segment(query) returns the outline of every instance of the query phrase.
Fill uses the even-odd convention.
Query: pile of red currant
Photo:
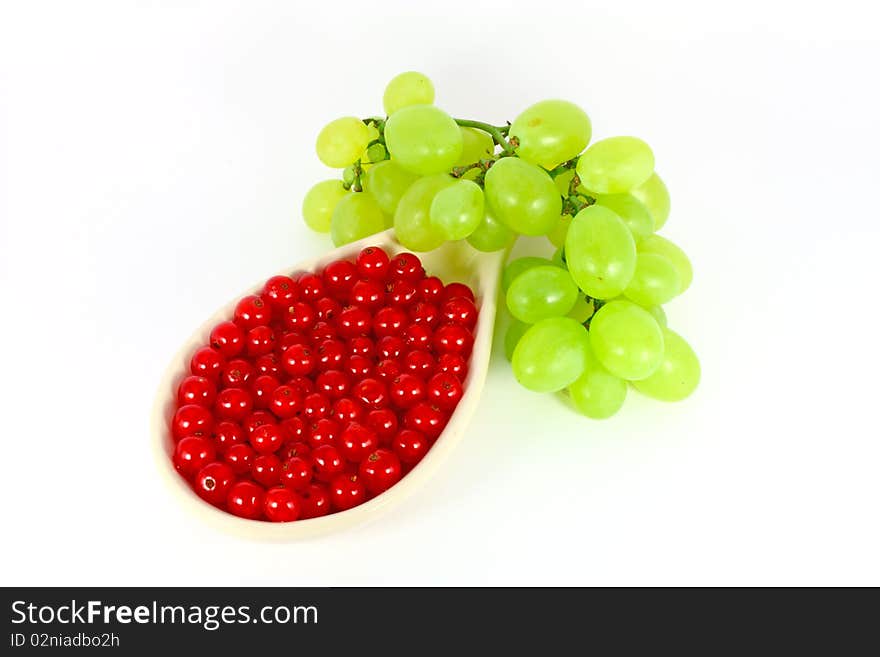
[[[202,499],[243,518],[281,522],[317,517],[354,507],[392,487],[423,458],[441,432],[462,396],[478,313],[472,290],[459,282],[445,285],[436,277],[427,277],[419,258],[410,252],[391,257],[379,247],[364,248],[354,260],[335,260],[319,272],[270,278],[261,293],[241,298],[232,318],[213,327],[208,343],[192,355],[189,375],[180,382],[171,428],[174,466]]]

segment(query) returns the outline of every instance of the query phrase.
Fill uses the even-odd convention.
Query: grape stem
[[[504,154],[510,156],[514,155],[515,151],[515,145],[510,142],[506,137],[509,131],[510,125],[500,126],[496,126],[480,121],[456,118],[455,121],[460,127],[469,127],[481,130],[487,133],[492,137],[494,142],[501,147]]]

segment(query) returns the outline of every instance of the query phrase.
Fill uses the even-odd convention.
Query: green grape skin
[[[365,173],[363,180],[365,190],[375,198],[384,212],[393,217],[400,199],[409,187],[417,180],[419,176],[406,171],[389,159],[376,164]]]
[[[533,267],[521,273],[514,279],[506,293],[506,302],[509,311],[514,318],[529,324],[533,324],[544,319],[563,316],[570,312],[578,298],[578,289],[567,270],[550,265]]]
[[[490,159],[494,158],[495,143],[491,137],[485,132],[476,128],[466,127],[460,127],[463,145],[462,152],[455,166],[463,166],[472,164],[484,159]]]
[[[680,288],[676,294],[680,294],[687,290],[693,281],[693,270],[690,260],[681,248],[669,240],[655,233],[638,244],[639,253],[660,255],[666,257],[672,264],[677,271],[679,276]]]
[[[451,185],[443,189],[436,194],[432,202],[429,215],[432,228],[445,239],[451,241],[464,239],[476,230],[482,221],[485,214],[485,208],[483,191],[475,182],[467,180],[457,180]]]
[[[568,214],[562,214],[554,227],[547,235],[548,240],[555,246],[558,248],[563,246],[572,220],[572,216]]]
[[[600,194],[617,194],[626,192],[644,183],[653,174],[654,164],[654,154],[646,143],[636,137],[613,137],[594,143],[579,159],[576,169],[584,187]]]
[[[661,306],[652,306],[646,309],[654,318],[662,329],[667,327],[667,317],[665,312]]]
[[[482,221],[475,231],[470,234],[466,239],[469,244],[478,251],[487,252],[494,252],[505,248],[511,245],[516,238],[516,234],[506,226],[495,218],[494,214],[487,208]]]
[[[602,206],[592,205],[581,210],[572,221],[566,237],[565,248],[566,265],[578,286],[589,296],[600,299],[609,299],[620,295],[629,283],[635,270],[636,260],[636,247],[631,233],[625,224],[614,212]]]
[[[342,181],[334,178],[317,183],[305,195],[302,206],[302,212],[305,223],[314,231],[322,233],[329,233],[331,226],[331,217],[336,206],[349,192],[344,187]]]
[[[383,96],[383,105],[386,115],[390,116],[402,108],[413,105],[430,105],[434,103],[435,93],[433,84],[427,76],[414,71],[408,71],[395,76],[386,86]]]
[[[504,336],[504,348],[505,356],[508,361],[512,361],[514,351],[521,338],[530,327],[528,324],[519,321],[512,318]]]
[[[387,217],[377,202],[371,195],[364,193],[352,193],[340,200],[332,214],[330,232],[333,243],[336,247],[355,241],[382,231],[388,227]]]
[[[459,127],[451,117],[442,110],[432,105],[410,105],[399,110],[389,117],[384,130],[387,150],[398,165],[410,172],[423,176],[437,174],[451,170],[460,157],[463,147],[463,140]]]
[[[583,415],[592,419],[607,419],[616,414],[622,407],[625,401],[627,393],[627,382],[615,376],[606,370],[589,349],[584,372],[568,389],[572,403],[576,410]]]
[[[574,169],[569,169],[563,171],[555,176],[553,179],[561,196],[568,197],[569,195],[570,184],[575,174]]]
[[[551,259],[552,263],[560,267],[567,268],[567,264],[565,258],[565,249],[564,245],[556,249]]]
[[[380,143],[374,143],[365,150],[363,165],[366,166],[370,164],[375,164],[387,160],[387,152],[384,146]]]
[[[595,314],[591,320],[589,333],[591,346],[596,357],[609,372],[620,378],[632,381],[643,379],[651,375],[661,364],[664,352],[664,345],[662,329],[650,313],[636,304],[623,300],[607,302]]]
[[[544,235],[554,228],[561,213],[562,201],[551,176],[540,168],[515,157],[509,157],[498,160],[488,171],[485,177],[485,191],[488,204],[493,210],[499,220],[512,230],[523,235]]]
[[[586,113],[578,106],[570,102],[562,100],[545,100],[532,105],[515,118],[509,130],[509,136],[517,139],[519,143],[516,149],[517,155],[525,161],[551,169],[581,153],[591,139],[591,122]]]
[[[397,239],[407,249],[420,252],[429,251],[439,247],[444,241],[443,236],[433,228],[430,219],[430,209],[436,194],[454,184],[455,179],[444,173],[420,178],[413,183],[402,196],[397,206],[394,216],[394,226]]]
[[[502,272],[501,284],[503,293],[506,293],[515,278],[529,269],[534,267],[550,265],[555,266],[560,266],[546,258],[531,256],[525,256],[510,261],[505,267]]]
[[[678,294],[681,287],[679,273],[670,260],[664,256],[652,253],[638,253],[635,271],[631,280],[624,292],[625,297],[641,306],[646,308],[663,304],[667,302]]]
[[[613,194],[609,195],[595,195],[597,204],[610,209],[622,219],[632,234],[636,245],[654,232],[653,219],[646,207],[640,201],[630,194]]]
[[[649,376],[633,383],[634,387],[644,395],[663,401],[679,401],[685,399],[695,390],[699,383],[701,375],[701,370],[699,360],[690,345],[678,334],[668,328],[663,331],[665,348],[663,358],[659,367]]]
[[[589,337],[585,328],[573,319],[565,317],[555,317],[542,320],[529,328],[520,339],[513,352],[512,367],[516,379],[526,388],[535,392],[555,392],[568,386],[580,377],[585,369],[589,346]]]
[[[595,310],[593,301],[583,295],[579,295],[574,307],[569,311],[568,316],[582,324],[588,320],[593,315]]]
[[[352,164],[359,159],[366,149],[372,138],[370,130],[362,120],[355,117],[342,117],[327,124],[319,133],[316,143],[316,151],[319,158],[325,165],[335,168],[343,168]]]
[[[653,173],[646,181],[630,190],[630,194],[642,203],[647,209],[653,220],[653,230],[658,231],[664,226],[670,213],[671,202],[668,190],[665,184],[657,174]]]

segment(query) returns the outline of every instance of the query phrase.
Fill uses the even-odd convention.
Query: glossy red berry
[[[374,317],[373,324],[373,331],[375,336],[379,338],[387,336],[402,336],[409,319],[407,315],[401,308],[393,306],[387,306],[378,310]]]
[[[419,377],[425,381],[429,378],[436,368],[436,361],[429,351],[422,349],[415,349],[410,351],[404,356],[402,364],[404,371]]]
[[[331,445],[326,444],[313,449],[311,456],[315,478],[320,481],[327,482],[343,472],[345,467],[344,460],[337,448]]]
[[[394,359],[384,359],[377,364],[374,370],[375,376],[388,384],[403,371],[400,362]]]
[[[300,491],[306,488],[312,482],[312,468],[311,463],[304,458],[295,456],[290,458],[281,465],[280,484],[295,491]]]
[[[211,347],[206,346],[199,349],[195,352],[191,360],[190,366],[190,370],[192,374],[204,377],[211,381],[216,382],[219,378],[221,372],[226,361],[224,357],[216,350]]]
[[[424,277],[424,270],[420,260],[415,254],[403,252],[399,254],[392,259],[390,265],[391,278],[405,280],[414,283]]]
[[[177,440],[190,436],[209,437],[213,428],[214,423],[214,419],[211,411],[201,406],[190,404],[179,406],[172,420],[171,427],[172,436]]]
[[[342,309],[342,305],[336,300],[330,297],[323,297],[314,302],[314,307],[317,314],[317,319],[326,322],[334,322],[339,313]]]
[[[255,372],[254,368],[249,361],[241,358],[237,358],[226,363],[221,373],[220,380],[220,385],[225,388],[238,387],[245,387],[247,383],[251,380]]]
[[[360,421],[366,413],[366,410],[361,403],[349,397],[345,397],[335,401],[332,408],[331,417],[340,424],[344,426],[351,422]]]
[[[402,355],[406,347],[404,340],[400,337],[394,336],[387,336],[379,339],[377,343],[377,357],[381,359],[397,359]]]
[[[306,451],[299,454],[300,455],[307,454],[309,450],[308,446],[305,442],[308,434],[306,422],[299,416],[283,420],[280,424],[286,445],[282,448],[288,451],[282,451],[282,455],[286,455],[288,458],[292,456],[288,450],[292,447],[304,447]]]
[[[375,344],[371,338],[363,336],[359,336],[349,340],[347,344],[347,351],[349,356],[355,355],[362,356],[366,358],[374,358],[375,354]]]
[[[328,370],[318,375],[315,381],[316,389],[319,392],[326,395],[329,399],[334,400],[342,397],[346,395],[351,387],[351,379],[347,374],[339,370]]]
[[[441,296],[441,300],[445,302],[453,298],[459,297],[467,299],[473,302],[475,301],[475,297],[473,291],[467,286],[461,283],[454,282],[446,285]]]
[[[418,301],[409,308],[409,317],[412,323],[418,324],[423,323],[433,329],[438,323],[440,319],[440,312],[437,306],[430,302]]]
[[[194,375],[190,375],[182,380],[178,387],[178,393],[177,397],[179,405],[193,404],[207,408],[212,408],[217,392],[216,385],[205,377]]]
[[[468,331],[472,331],[476,324],[478,316],[477,309],[472,300],[462,297],[454,297],[445,302],[442,307],[440,314],[445,322],[459,324],[465,327]]]
[[[318,321],[308,333],[309,341],[313,344],[319,343],[325,340],[335,339],[338,334],[334,324],[324,321]]]
[[[372,375],[374,365],[372,360],[364,357],[355,355],[348,358],[345,363],[343,371],[350,375],[355,381]]]
[[[262,374],[266,374],[278,377],[282,372],[280,360],[276,354],[266,354],[256,359],[255,364],[255,372]]]
[[[233,358],[239,354],[244,350],[245,342],[245,334],[241,327],[232,321],[226,321],[219,324],[211,331],[209,341],[210,345],[226,358]]]
[[[329,417],[331,409],[331,403],[327,396],[319,392],[315,392],[307,395],[303,399],[302,414],[305,419],[315,421],[324,418]]]
[[[322,273],[322,281],[327,291],[337,298],[346,298],[357,279],[357,271],[354,264],[346,260],[337,260],[327,265]]]
[[[269,326],[258,326],[249,330],[245,338],[246,352],[249,357],[257,357],[272,352],[275,346],[276,339],[274,331]]]
[[[389,396],[392,404],[399,409],[408,409],[424,399],[427,391],[425,382],[420,378],[412,374],[402,373],[392,381],[389,388]]]
[[[280,337],[276,341],[274,350],[277,354],[281,354],[293,345],[309,345],[309,338],[304,331],[290,330],[281,333]]]
[[[428,439],[419,431],[408,429],[404,429],[396,434],[392,441],[392,449],[402,462],[409,465],[413,465],[419,462],[425,455],[430,447]]]
[[[384,288],[382,284],[376,281],[364,280],[359,280],[353,285],[350,296],[350,304],[364,308],[371,311],[380,307],[384,302]]]
[[[249,471],[256,454],[252,447],[249,444],[241,443],[230,446],[224,453],[223,458],[224,462],[229,466],[236,475],[241,475]]]
[[[280,386],[280,382],[276,377],[269,375],[260,375],[254,379],[250,387],[254,408],[264,410],[269,409],[272,399],[272,393]]]
[[[203,467],[217,458],[216,449],[212,440],[206,437],[189,436],[182,439],[176,444],[173,459],[174,466],[184,477],[191,478]]]
[[[271,308],[260,296],[250,295],[241,299],[236,306],[234,312],[234,322],[244,330],[249,330],[257,326],[267,325],[271,322],[272,316]]]
[[[418,296],[418,290],[412,282],[405,280],[395,280],[386,285],[386,299],[390,305],[406,307],[415,302]]]
[[[364,420],[364,424],[375,432],[379,440],[380,444],[388,444],[397,433],[399,424],[396,413],[391,408],[382,408],[369,411],[366,415]]]
[[[275,424],[265,424],[255,429],[248,439],[254,451],[260,454],[270,454],[279,450],[284,442],[284,437],[281,427]]]
[[[317,356],[316,367],[318,371],[335,370],[341,370],[347,356],[345,345],[340,340],[324,340],[316,347],[315,351]]]
[[[359,474],[368,491],[374,495],[378,495],[397,483],[401,479],[402,473],[401,462],[398,456],[391,450],[380,448],[367,455],[361,462],[359,468]]]
[[[293,387],[289,385],[282,385],[275,388],[270,397],[269,408],[274,415],[280,419],[287,419],[292,417],[298,413],[302,408],[303,404],[303,399],[299,392]]]
[[[381,248],[375,247],[367,247],[359,253],[356,262],[357,272],[362,278],[379,281],[385,281],[390,273],[390,258]]]
[[[251,465],[251,475],[255,481],[265,487],[269,487],[275,485],[279,482],[281,473],[281,460],[274,454],[261,454],[254,459]]]
[[[216,426],[214,430],[214,442],[220,452],[223,453],[233,445],[245,443],[246,439],[246,435],[244,430],[240,424],[230,421],[221,421]]]
[[[268,424],[270,425],[277,424],[277,419],[272,413],[265,411],[254,411],[244,419],[241,423],[248,440],[257,428]]]
[[[344,511],[359,505],[366,501],[367,491],[363,482],[359,476],[355,474],[341,474],[332,479],[330,486],[330,497],[333,508],[338,511]]]
[[[317,320],[317,314],[314,308],[304,301],[297,301],[288,306],[282,314],[282,322],[284,327],[290,331],[306,332],[313,327]]]
[[[465,357],[469,356],[473,346],[473,336],[465,327],[459,324],[448,323],[439,327],[434,334],[433,339],[433,344],[434,348],[437,353],[455,353]]]
[[[428,381],[427,392],[427,401],[435,405],[444,410],[450,410],[454,409],[460,400],[463,394],[463,388],[461,383],[454,374],[446,372],[442,372],[435,375]]]
[[[289,442],[285,444],[279,452],[279,457],[284,461],[295,458],[299,458],[307,462],[311,469],[311,463],[310,459],[311,449],[307,443],[298,441],[296,442]]]
[[[319,517],[327,515],[330,511],[331,505],[329,492],[326,486],[318,484],[311,484],[299,493],[302,501],[302,508],[300,518],[305,519]]]
[[[340,433],[340,424],[331,418],[322,418],[312,423],[308,428],[308,444],[313,449],[325,444],[334,445]]]
[[[266,518],[272,522],[288,522],[297,520],[300,516],[302,511],[302,503],[298,495],[292,490],[286,487],[280,486],[276,486],[266,491],[264,498],[264,513]]]
[[[316,391],[316,387],[314,381],[310,378],[306,376],[293,376],[285,384],[293,388],[303,397]]]
[[[345,427],[341,433],[337,442],[337,448],[342,457],[353,463],[359,463],[365,456],[378,447],[378,436],[374,430],[357,422],[352,422]]]
[[[435,304],[439,302],[445,286],[439,278],[433,276],[427,277],[418,282],[418,289],[419,297],[424,301],[430,302]]]
[[[427,349],[431,348],[433,334],[431,328],[424,323],[411,324],[406,327],[404,335],[405,344],[412,349]]]
[[[352,385],[351,396],[362,403],[368,408],[374,409],[383,408],[389,404],[389,395],[387,386],[382,380],[375,378],[364,378]]]
[[[370,333],[372,326],[372,319],[369,311],[362,307],[358,306],[350,306],[343,309],[336,317],[336,325],[339,335],[344,338],[351,338],[359,336],[365,336]]]
[[[215,403],[215,414],[218,419],[240,421],[246,418],[253,410],[253,401],[249,392],[243,388],[226,388],[218,393]]]
[[[235,474],[229,466],[223,463],[215,461],[206,465],[199,470],[193,482],[193,487],[196,493],[204,500],[216,506],[224,505],[230,488],[235,483]]]
[[[314,301],[325,296],[325,288],[321,277],[315,274],[307,273],[300,276],[297,281],[299,288],[301,298],[305,301]]]
[[[256,483],[248,481],[239,481],[231,486],[227,495],[226,507],[233,514],[240,517],[248,519],[259,519],[263,514],[264,489]]]
[[[412,407],[404,414],[404,424],[405,428],[419,431],[431,439],[435,439],[440,435],[448,420],[448,415],[438,407],[426,402],[420,402]]]
[[[310,374],[315,369],[318,360],[317,356],[311,347],[301,344],[296,344],[285,350],[280,361],[285,372],[291,376],[306,375]]]
[[[297,283],[291,277],[281,275],[270,278],[265,284],[262,297],[275,309],[282,311],[288,307],[299,298],[299,291]]]
[[[453,374],[463,383],[467,375],[468,367],[466,359],[459,354],[445,353],[438,356],[436,372],[448,372]]]

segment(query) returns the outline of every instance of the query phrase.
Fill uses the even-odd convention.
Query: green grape
[[[350,193],[343,186],[342,181],[335,179],[320,182],[313,186],[304,197],[302,208],[302,213],[306,224],[313,230],[317,232],[326,233],[330,231],[332,214],[340,200]]]
[[[568,214],[561,214],[554,228],[547,234],[547,237],[552,244],[558,248],[563,246],[570,226],[571,224],[572,216]]]
[[[430,222],[432,227],[447,240],[462,240],[475,231],[482,221],[485,214],[483,190],[474,181],[464,180],[457,180],[450,186],[437,193],[432,202],[430,209]]]
[[[584,372],[568,389],[574,406],[582,414],[593,419],[606,419],[617,413],[623,405],[627,394],[627,385],[625,381],[607,371],[589,349]]]
[[[641,306],[647,308],[665,303],[677,295],[681,287],[679,273],[670,260],[664,256],[652,253],[638,253],[635,271],[631,280],[624,292],[624,296]]]
[[[398,165],[407,170],[420,175],[437,174],[451,170],[460,157],[464,145],[459,127],[450,116],[438,108],[431,105],[410,105],[396,112],[388,119],[384,131],[387,149]]]
[[[636,389],[648,396],[663,401],[679,401],[689,396],[696,388],[700,380],[701,370],[698,358],[688,343],[678,334],[667,328],[663,332],[665,346],[663,358],[659,367],[649,376],[641,380],[633,382]]]
[[[516,149],[517,155],[525,161],[550,169],[578,155],[588,144],[591,136],[591,123],[585,112],[575,104],[562,100],[545,100],[532,105],[515,118],[509,130],[509,135],[518,139],[519,143]]]
[[[380,143],[375,143],[367,148],[365,155],[365,164],[373,163],[374,164],[386,160],[387,152],[384,146]]]
[[[492,159],[494,156],[495,144],[492,138],[485,132],[476,128],[466,127],[460,127],[463,141],[463,147],[462,152],[455,166],[462,166],[472,164],[483,159]]]
[[[655,172],[645,182],[630,190],[630,194],[644,204],[653,219],[653,230],[658,231],[664,226],[670,213],[671,203],[668,188]]]
[[[343,168],[353,163],[361,157],[372,138],[370,130],[363,121],[355,117],[344,117],[335,120],[326,125],[319,133],[316,144],[316,150],[319,158],[325,165],[335,168]]]
[[[650,253],[665,256],[672,264],[678,272],[680,284],[680,288],[676,294],[682,294],[691,284],[693,277],[693,270],[689,259],[682,249],[669,240],[659,235],[654,234],[641,242],[638,246],[639,253]]]
[[[381,231],[387,228],[387,218],[375,199],[371,195],[364,193],[351,193],[338,202],[333,212],[330,227],[331,237],[334,245],[339,246],[358,240]]]
[[[342,176],[342,180],[345,185],[350,187],[354,182],[356,176],[354,166],[347,166],[343,171]]]
[[[487,208],[485,214],[481,223],[474,232],[467,237],[467,242],[474,248],[480,251],[487,252],[493,252],[507,247],[516,239],[516,234],[495,218],[492,212]]]
[[[630,194],[613,194],[609,195],[597,195],[596,199],[598,204],[611,210],[621,218],[630,230],[636,243],[648,237],[654,232],[653,219],[647,209],[640,201]]]
[[[378,163],[369,169],[363,178],[365,189],[376,199],[383,211],[393,217],[400,199],[409,187],[418,179],[416,175],[404,170],[391,160],[387,160]]]
[[[514,279],[524,272],[533,267],[550,265],[557,266],[559,265],[543,257],[524,256],[510,261],[504,268],[501,281],[502,291],[506,293]]]
[[[600,194],[616,194],[625,192],[644,183],[652,174],[654,167],[654,156],[649,146],[640,139],[633,137],[613,137],[594,143],[579,159],[576,169],[584,187]]]
[[[453,184],[456,180],[446,174],[438,174],[417,179],[401,197],[394,215],[394,226],[397,238],[402,245],[413,251],[430,251],[440,246],[444,241],[443,236],[431,225],[430,216],[431,205],[437,193]]]
[[[650,313],[636,304],[626,301],[621,300],[608,302],[599,309],[591,320],[589,333],[591,346],[595,355],[608,371],[622,379],[631,380],[643,379],[651,375],[659,366],[663,359],[664,347],[662,330]]]
[[[663,306],[652,306],[646,309],[654,318],[661,327],[662,328],[666,328],[667,324],[667,317],[665,312],[662,307]]]
[[[516,157],[507,157],[497,161],[487,172],[485,178],[485,192],[488,203],[502,223],[515,232],[526,235],[542,235],[548,233],[556,224],[561,213],[561,198],[551,177],[543,170]]]
[[[555,392],[571,384],[581,376],[585,368],[589,345],[589,337],[585,328],[573,319],[562,317],[545,319],[530,327],[521,338],[515,348],[512,359],[512,369],[519,383],[528,389],[537,392]]]
[[[593,298],[608,299],[620,295],[632,279],[636,263],[636,247],[631,233],[624,223],[614,212],[602,206],[592,205],[580,211],[571,222],[565,242],[565,259],[568,268],[578,287]]]
[[[561,196],[565,197],[569,197],[570,184],[576,172],[572,169],[563,171],[554,177],[554,181]]]
[[[512,361],[514,351],[521,338],[530,327],[528,324],[519,321],[515,319],[512,319],[505,333],[504,340],[504,346],[505,356],[508,361]]]
[[[417,72],[411,71],[399,74],[390,81],[386,87],[383,97],[383,104],[386,115],[390,116],[403,107],[414,105],[429,105],[434,102],[435,92],[431,80],[426,76]]]
[[[567,315],[580,323],[583,323],[593,315],[595,310],[593,301],[583,295],[579,295],[575,304]]]
[[[549,264],[544,266],[533,267],[519,274],[513,281],[507,291],[506,298],[507,306],[512,316],[521,321],[532,324],[544,319],[566,315],[574,306],[578,296],[578,289],[567,270]]]
[[[560,267],[567,268],[567,265],[565,257],[565,249],[564,245],[558,247],[551,258],[551,262],[556,265]]]

